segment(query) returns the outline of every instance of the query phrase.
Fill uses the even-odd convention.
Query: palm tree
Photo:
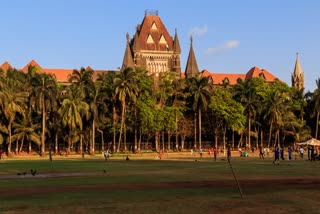
[[[32,124],[31,117],[31,116],[29,113],[27,116],[22,119],[19,123],[13,123],[12,127],[14,130],[14,135],[12,135],[12,141],[16,141],[17,143],[16,149],[16,153],[20,153],[22,150],[25,138],[29,143],[29,148],[28,152],[31,153],[31,142],[32,142],[36,143],[39,147],[41,146],[41,142],[40,137],[37,133],[38,125],[36,125]],[[18,150],[18,142],[21,141],[20,147]]]
[[[185,80],[183,79],[175,79],[172,83],[172,90],[170,94],[170,96],[168,100],[169,102],[168,104],[174,108],[175,116],[175,121],[177,128],[176,126],[175,134],[175,138],[176,150],[178,151],[179,142],[178,141],[178,128],[179,118],[183,117],[183,110],[184,112],[186,108],[185,104],[187,103],[185,101],[186,95],[187,94],[183,93],[185,89]]]
[[[243,81],[243,80],[239,78],[236,85],[234,86],[233,90],[235,99],[239,102],[244,106],[248,124],[247,129],[247,133],[248,139],[247,143],[250,148],[251,146],[251,126],[252,120],[256,113],[258,106],[259,101],[259,97],[257,93],[257,88],[259,84],[254,81],[258,81],[261,79],[259,78],[254,78],[249,80]]]
[[[316,125],[315,138],[318,139],[318,131],[319,125],[320,109],[320,79],[319,77],[316,81],[316,85],[317,87],[314,92],[313,95],[313,100],[315,105],[314,106],[314,111],[316,115]]]
[[[73,136],[77,128],[79,128],[81,132],[83,128],[83,118],[81,117],[86,116],[88,119],[89,113],[89,105],[85,102],[84,101],[84,92],[77,87],[74,87],[71,85],[67,93],[68,97],[63,100],[61,106],[58,111],[61,117],[63,126],[68,128],[69,133],[68,136],[68,154],[70,151],[70,149],[73,142],[72,141]]]
[[[81,90],[82,90],[85,96],[84,101],[88,103],[90,108],[90,113],[92,114],[92,118],[91,122],[92,128],[90,132],[90,146],[91,154],[94,154],[95,146],[95,137],[96,113],[94,105],[95,105],[93,100],[95,95],[93,95],[95,92],[95,86],[93,80],[93,74],[94,72],[90,67],[84,68],[83,67],[79,70],[74,69],[72,73],[68,78],[68,81],[77,87]],[[80,151],[82,154],[82,142],[83,134],[81,131],[80,136]]]
[[[198,117],[199,137],[199,148],[203,147],[202,146],[201,139],[202,130],[201,132],[201,113],[203,109],[205,112],[210,103],[211,97],[212,84],[209,81],[208,77],[192,77],[188,79],[189,85],[189,89],[190,95],[192,99],[192,108],[196,115],[198,111]],[[195,128],[195,140],[196,138],[196,126]],[[195,142],[195,148],[196,146],[196,140]],[[195,120],[196,122],[196,118],[195,116]]]
[[[55,77],[53,75],[45,73],[35,73],[32,78],[31,81],[31,85],[33,88],[33,97],[34,95],[36,102],[35,101],[36,107],[40,112],[41,110],[42,120],[42,124],[41,145],[41,155],[44,155],[45,151],[45,136],[46,130],[47,112],[56,109],[57,104],[56,99],[57,89],[57,85]]]
[[[11,155],[12,132],[12,124],[15,119],[17,114],[21,115],[23,118],[25,115],[26,103],[27,101],[28,93],[19,91],[18,82],[17,82],[12,79],[7,79],[6,82],[6,87],[1,88],[0,99],[1,107],[5,117],[7,119],[8,123],[7,122],[8,137],[7,141],[8,145],[8,155]]]
[[[129,67],[120,72],[114,80],[115,94],[120,102],[122,107],[121,114],[121,120],[120,133],[117,151],[119,151],[121,142],[122,131],[125,124],[125,122],[126,106],[127,102],[131,101],[135,103],[138,92],[137,80],[136,71]]]

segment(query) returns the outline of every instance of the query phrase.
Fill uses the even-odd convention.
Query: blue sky
[[[314,0],[247,0],[237,1],[225,0],[221,1],[213,0],[182,1],[174,0],[120,0],[116,1],[98,0],[1,0],[0,26],[2,30],[0,34],[0,64],[7,60],[13,67],[21,68],[34,58],[43,68],[64,68],[71,69],[89,65],[94,69],[118,69],[122,64],[126,41],[126,31],[132,36],[135,32],[136,25],[141,23],[146,9],[157,10],[169,33],[173,36],[176,27],[182,49],[181,60],[182,67],[184,71],[190,45],[190,35],[193,34],[193,45],[200,70],[207,69],[211,72],[245,73],[254,66],[266,69],[290,85],[296,57],[296,52],[299,52],[301,65],[305,75],[305,84],[306,90],[314,90],[316,86],[315,80],[320,78],[320,1]]]

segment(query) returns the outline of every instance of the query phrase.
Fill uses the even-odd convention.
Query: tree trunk
[[[19,148],[19,153],[22,152],[23,145],[24,143],[24,138],[26,137],[23,137],[21,141],[20,150]]]
[[[170,146],[171,142],[171,136],[172,136],[170,132],[168,132],[168,138],[167,143],[168,141],[167,150],[170,151],[171,149],[171,144]]]
[[[120,148],[122,137],[122,133],[124,122],[125,106],[125,102],[123,102],[122,104],[122,108],[121,123],[119,137],[117,152],[121,151],[120,150]]]
[[[318,139],[318,134],[319,120],[320,112],[318,111],[317,110],[316,124],[316,130],[315,135],[315,139]]]
[[[197,147],[197,114],[195,111],[194,116],[194,149],[198,148]]]
[[[83,135],[81,132],[80,137],[80,147],[79,150],[81,156],[83,152]]]
[[[70,152],[72,141],[72,130],[73,129],[69,128],[68,143],[67,154],[66,154],[67,156]]]
[[[45,137],[46,121],[46,108],[44,100],[44,98],[42,95],[42,128],[41,143],[41,155],[44,155],[45,153]]]
[[[101,139],[102,143],[101,147],[102,151],[106,151],[108,149],[105,148],[104,141],[104,134],[102,130],[98,128],[97,127],[97,131],[101,134]]]
[[[17,155],[19,151],[19,146],[18,142],[20,141],[16,140],[15,154]]]
[[[236,131],[232,130],[232,149],[236,148],[234,147],[235,143],[234,140],[235,142],[234,136],[235,138],[234,134],[235,132]]]
[[[155,134],[155,147],[156,151],[159,151],[159,131],[156,131]]]
[[[202,133],[201,126],[201,108],[199,108],[199,113],[198,111],[199,119],[199,148],[202,148],[202,144],[201,139],[202,135],[201,137]]]
[[[7,137],[9,137],[8,150],[8,156],[11,156],[11,152],[12,154],[11,149],[12,138],[11,133],[11,123],[9,120],[8,128],[8,132],[9,136]]]
[[[116,129],[115,123],[116,125],[116,113],[115,106],[113,106],[113,142],[112,144],[113,152],[116,151],[116,133],[115,129]]]
[[[58,132],[56,132],[55,137],[55,154],[58,154]]]
[[[175,131],[175,145],[177,151],[178,149],[179,140],[178,137],[178,125],[177,112],[175,115],[176,123],[177,127]]]
[[[126,138],[127,140],[126,136],[127,138],[126,132],[127,128],[126,130],[126,125],[124,122],[124,129],[123,133],[124,137],[123,135],[124,149],[124,151],[127,152],[127,141]]]
[[[138,135],[137,126],[138,123],[137,118],[137,109],[135,104],[134,107],[134,116],[135,120],[134,127],[134,142],[133,151],[131,152],[136,153],[137,149],[137,140],[138,142],[137,137],[138,139],[137,133]]]
[[[165,136],[164,131],[163,129],[161,133],[162,135],[161,139],[162,137],[162,149],[164,152],[165,148]]]
[[[249,114],[248,119],[248,147],[251,148],[251,119]]]
[[[263,144],[263,138],[264,138],[263,134],[263,130],[261,127],[260,134],[260,139],[261,137],[260,141],[261,139],[260,143],[260,147],[263,148],[264,147]]]
[[[226,147],[226,125],[224,125],[223,130],[223,149],[225,155]]]
[[[268,146],[269,149],[271,142],[272,132],[273,122],[271,121],[269,133]]]
[[[185,137],[183,134],[181,137],[181,151],[184,151],[185,150],[184,145],[185,147]]]
[[[32,142],[30,140],[29,143],[28,153],[31,154],[32,150]]]
[[[94,154],[95,152],[95,131],[96,119],[94,115],[94,118],[92,122],[93,122],[92,125],[92,144],[91,153]]]

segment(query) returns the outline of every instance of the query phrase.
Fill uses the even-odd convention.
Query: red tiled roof
[[[6,60],[0,67],[3,71],[6,71],[13,68]]]
[[[158,15],[146,15],[142,23],[138,28],[139,34],[139,38],[138,36],[140,48],[143,50],[152,50],[163,51],[167,51],[167,44],[169,49],[169,50],[173,50],[173,42],[172,38]],[[162,35],[163,35],[167,43],[168,44],[160,43],[160,39]],[[154,42],[152,43],[147,43],[147,40],[149,35],[151,36]],[[152,29],[152,26],[154,22],[155,24],[157,29]]]
[[[31,66],[39,68],[41,71],[41,67],[35,60],[31,60],[26,66],[22,68],[22,71],[26,73],[28,72],[28,68]]]
[[[266,81],[271,82],[272,82],[278,79],[278,78],[273,75],[268,71],[264,69],[261,69],[257,67],[253,67],[245,74],[222,73],[210,73],[209,71],[205,70],[204,69],[201,73],[201,76],[205,76],[209,77],[209,76],[213,79],[213,83],[216,84],[223,84],[224,79],[228,79],[230,85],[234,85],[237,84],[237,81],[239,78],[243,80],[247,80],[256,77],[261,77],[265,79]]]
[[[46,69],[48,68],[39,70],[39,72],[47,73],[49,74],[53,74],[56,78],[57,82],[61,82],[65,83],[68,82],[68,77],[72,74],[73,70],[74,69]]]
[[[250,79],[256,77],[263,77],[266,81],[271,82],[276,80],[277,78],[269,72],[267,70],[263,69],[262,70],[257,67],[254,67],[252,68],[248,71],[246,75],[245,80]]]
[[[230,86],[231,85],[233,85],[237,83],[237,79],[245,79],[245,74],[241,74],[223,73],[210,73],[209,71],[205,70],[204,69],[201,73],[202,76],[211,76],[212,79],[214,84],[223,84],[223,81],[228,78]]]

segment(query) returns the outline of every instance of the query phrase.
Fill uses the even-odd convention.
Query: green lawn
[[[50,163],[47,158],[41,158],[34,160],[22,158],[18,159],[6,159],[0,161],[0,213],[120,213],[233,213],[320,213],[320,203],[319,199],[320,191],[320,162],[310,162],[303,160],[283,161],[278,165],[273,165],[271,158],[260,160],[256,158],[232,158],[232,165],[239,181],[245,199],[241,199],[237,186],[230,169],[228,162],[220,159],[216,162],[208,158],[199,159],[191,158],[187,153],[185,157],[170,155],[162,160],[156,160],[153,154],[142,156],[130,156],[130,161],[125,161],[121,155],[112,158],[106,162],[99,156],[83,160],[79,158],[56,158]],[[30,169],[38,170],[35,176],[30,176]],[[27,172],[26,176],[16,174]]]

